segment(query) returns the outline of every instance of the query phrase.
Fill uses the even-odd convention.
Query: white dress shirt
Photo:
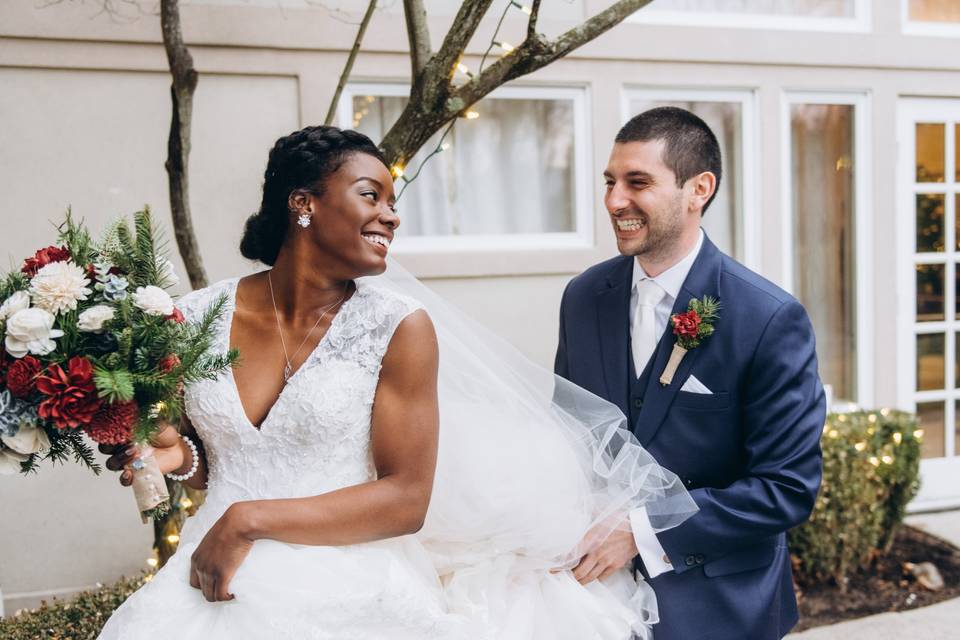
[[[701,228],[696,245],[684,258],[656,277],[649,278],[637,259],[633,262],[633,281],[630,300],[630,318],[634,317],[637,307],[637,284],[641,279],[651,279],[667,293],[655,307],[655,335],[659,341],[666,329],[670,314],[684,282],[702,247],[704,235]],[[641,507],[629,513],[631,527],[639,554],[651,578],[672,570],[672,566],[651,525],[645,508]],[[638,367],[637,375],[642,374],[642,367]]]

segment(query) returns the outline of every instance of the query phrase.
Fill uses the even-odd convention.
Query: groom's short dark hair
[[[664,140],[662,160],[675,174],[678,187],[682,187],[688,179],[706,171],[713,173],[717,179],[714,193],[703,208],[704,213],[713,201],[719,188],[722,174],[721,153],[716,136],[703,120],[689,111],[676,107],[664,106],[651,109],[633,117],[619,130],[615,143],[643,142],[657,140]]]

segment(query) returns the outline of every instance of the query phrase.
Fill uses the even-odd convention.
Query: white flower
[[[76,309],[78,301],[85,300],[92,291],[87,287],[89,283],[84,270],[80,267],[70,262],[53,262],[41,268],[31,281],[31,295],[35,305],[54,314],[69,310]]]
[[[160,278],[160,282],[158,283],[166,287],[172,287],[178,285],[180,281],[173,264],[169,259],[161,256],[156,257],[157,268]]]
[[[4,301],[0,307],[0,321],[4,321],[18,311],[28,308],[30,303],[30,298],[28,292],[24,291],[17,291]]]
[[[21,358],[30,353],[37,355],[45,355],[53,351],[57,347],[53,339],[63,337],[63,332],[57,329],[52,329],[55,319],[54,315],[43,309],[34,307],[18,311],[9,318],[6,323],[6,329],[5,348],[10,355],[16,358]]]
[[[150,285],[145,287],[138,287],[132,295],[133,304],[149,315],[162,316],[173,314],[174,304],[172,298],[162,288]]]
[[[0,436],[0,440],[7,449],[19,454],[29,456],[30,454],[43,452],[49,449],[51,444],[46,432],[35,424],[21,424],[19,431],[13,436]]]
[[[29,459],[30,455],[23,455],[0,446],[0,475],[13,475],[21,472],[21,467],[20,463]]]
[[[99,333],[103,331],[103,325],[108,321],[114,318],[114,311],[112,307],[105,305],[95,305],[79,314],[77,326],[81,332],[90,332]]]

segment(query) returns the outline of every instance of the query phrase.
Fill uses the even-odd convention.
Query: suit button
[[[696,559],[694,555],[689,555],[685,557],[685,562],[686,566],[694,566],[696,563]]]
[[[633,401],[633,407],[637,409],[641,409],[643,405],[643,401],[639,398],[635,398]]]
[[[701,554],[696,554],[695,559],[697,564],[703,564],[705,560],[705,557]]]

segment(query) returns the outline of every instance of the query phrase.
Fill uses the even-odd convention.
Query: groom
[[[808,518],[821,480],[820,438],[825,418],[825,399],[817,371],[814,336],[805,310],[796,299],[719,251],[700,229],[701,218],[712,201],[722,176],[718,140],[703,120],[683,109],[662,106],[635,116],[619,132],[605,172],[605,200],[621,256],[593,266],[570,282],[561,303],[559,344],[555,363],[556,373],[621,407],[638,439],[663,466],[678,474],[700,510],[677,528],[655,533],[658,521],[641,509],[630,514],[631,531],[616,532],[583,559],[573,573],[584,584],[631,563],[647,577],[657,595],[660,621],[654,628],[655,640],[772,640],[782,638],[798,620],[785,532]],[[708,296],[719,300],[721,306],[714,333],[686,353],[669,384],[660,383],[675,341],[671,316],[688,311],[688,302]]]

